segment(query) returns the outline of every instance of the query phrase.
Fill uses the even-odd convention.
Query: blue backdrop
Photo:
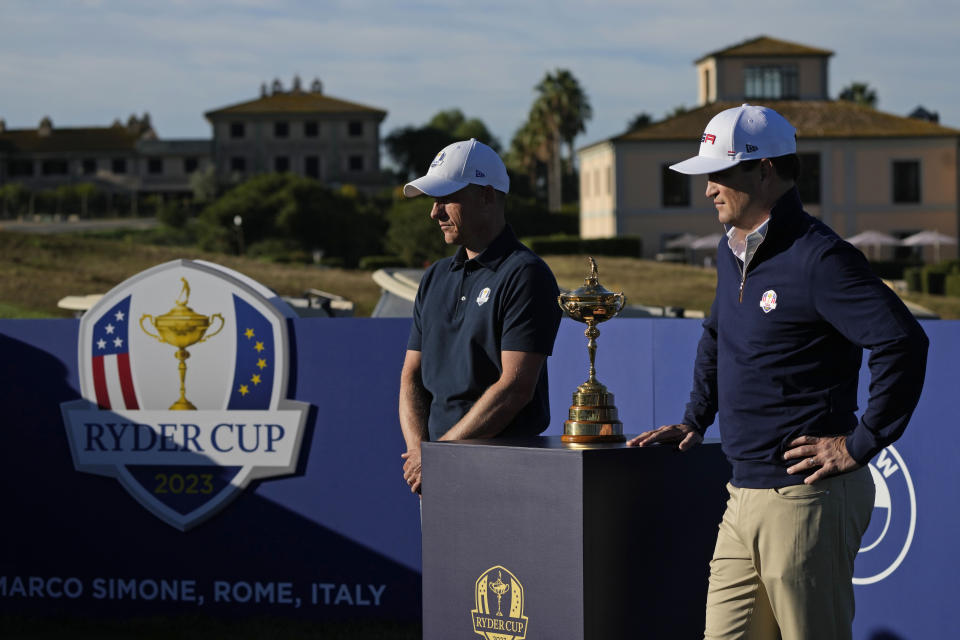
[[[257,613],[321,618],[418,618],[420,611],[418,509],[401,476],[402,441],[396,415],[399,373],[410,322],[404,319],[299,319],[291,321],[293,363],[290,398],[312,404],[297,475],[256,483],[218,515],[184,533],[159,520],[129,496],[116,480],[74,471],[59,403],[79,398],[77,371],[77,320],[0,320],[0,395],[3,411],[0,445],[5,508],[0,545],[0,610],[45,614],[128,616],[178,612],[229,615]],[[883,490],[858,563],[856,638],[950,638],[960,626],[956,587],[960,556],[955,548],[960,522],[955,506],[960,480],[960,447],[952,432],[957,426],[956,373],[960,350],[960,322],[934,321],[923,324],[932,341],[927,380],[920,406],[904,437],[872,462]],[[602,325],[597,358],[598,377],[614,393],[627,433],[679,420],[686,401],[700,326],[698,320],[618,319]],[[549,368],[553,420],[548,434],[560,434],[574,388],[587,378],[587,356],[583,325],[564,319]],[[862,377],[860,405],[865,406],[868,378]]]

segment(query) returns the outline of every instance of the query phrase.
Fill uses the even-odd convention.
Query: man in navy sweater
[[[874,455],[901,436],[918,401],[924,379],[928,339],[900,299],[872,273],[863,255],[802,209],[796,185],[798,170],[795,128],[770,108],[746,105],[719,113],[707,124],[697,156],[670,167],[681,173],[707,176],[706,196],[713,201],[727,233],[718,246],[716,295],[698,347],[693,388],[682,422],[646,432],[628,442],[632,447],[674,442],[682,452],[698,444],[718,413],[723,450],[733,468],[726,511],[719,528],[708,589],[705,638],[850,639],[854,611],[853,564],[872,511],[875,490],[867,465]],[[864,347],[870,350],[871,394],[862,418],[856,419],[858,374]]]

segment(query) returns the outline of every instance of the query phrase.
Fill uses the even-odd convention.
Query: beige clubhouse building
[[[17,182],[32,191],[54,189],[65,184],[92,183],[105,192],[144,195],[182,196],[191,194],[191,175],[212,166],[220,180],[230,182],[269,172],[290,172],[317,179],[328,185],[352,184],[367,192],[386,185],[379,165],[380,127],[387,111],[326,95],[318,79],[305,88],[296,76],[288,90],[276,79],[269,88],[263,83],[258,98],[204,113],[212,128],[213,139],[160,139],[147,114],[142,117],[131,116],[125,124],[118,120],[108,127],[58,127],[46,116],[35,129],[9,129],[0,117],[0,185]]]
[[[829,51],[761,36],[697,59],[698,107],[684,113],[579,149],[580,185],[580,232],[585,239],[637,234],[642,240],[644,257],[651,258],[664,251],[669,240],[685,233],[701,236],[721,231],[714,208],[705,195],[705,176],[687,176],[668,170],[669,165],[695,154],[706,123],[719,112],[746,102],[768,106],[783,114],[798,130],[798,151],[803,169],[799,187],[806,210],[822,219],[844,238],[868,229],[903,237],[922,230],[933,230],[957,238],[960,213],[960,173],[957,168],[960,131],[927,120],[897,116],[845,101],[830,100],[827,93]],[[944,247],[943,258],[956,257],[956,246]]]

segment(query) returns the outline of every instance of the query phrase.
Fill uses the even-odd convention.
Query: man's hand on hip
[[[626,442],[627,446],[634,447],[641,447],[657,443],[670,444],[676,443],[679,451],[686,451],[702,443],[703,437],[694,428],[685,424],[663,425],[655,430],[644,432]]]
[[[415,449],[411,449],[400,455],[405,461],[403,466],[404,478],[413,493],[419,493],[421,489],[422,475],[421,451],[418,445]]]
[[[791,474],[807,473],[817,469],[803,480],[805,484],[812,484],[820,479],[854,470],[861,466],[850,456],[845,445],[846,436],[802,436],[789,443],[790,448],[784,454],[784,460],[801,459],[795,464],[787,468],[787,472]]]

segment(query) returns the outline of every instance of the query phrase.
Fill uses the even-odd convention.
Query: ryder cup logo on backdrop
[[[879,582],[894,572],[904,560],[910,548],[915,530],[917,514],[916,498],[912,479],[903,458],[893,446],[887,446],[868,465],[876,490],[874,506],[869,526],[862,539],[860,549],[856,558],[853,584],[864,585]]]
[[[291,474],[296,469],[308,405],[286,399],[289,361],[286,318],[268,299],[269,291],[241,274],[209,263],[179,260],[156,266],[125,281],[106,294],[81,320],[79,338],[79,376],[82,399],[60,405],[76,470],[117,478],[130,494],[157,517],[184,531],[209,518],[241,493],[252,480]]]

